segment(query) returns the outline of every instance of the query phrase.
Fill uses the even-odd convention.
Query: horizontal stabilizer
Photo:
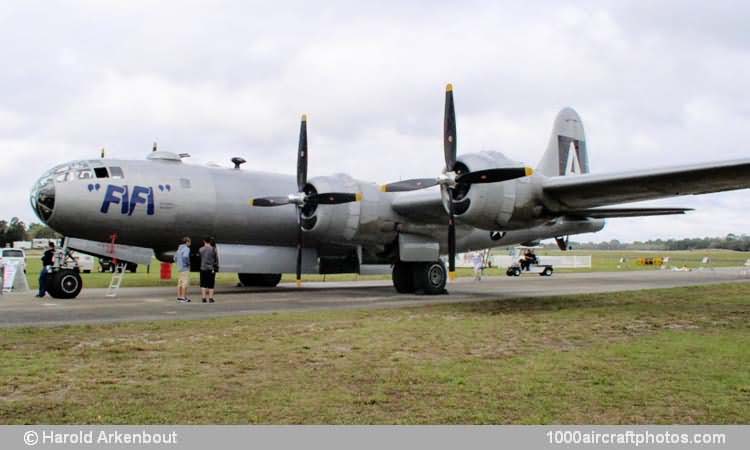
[[[585,209],[566,211],[562,214],[569,217],[593,218],[598,219],[649,216],[666,215],[683,214],[688,211],[694,210],[690,208],[593,208],[591,209]]]

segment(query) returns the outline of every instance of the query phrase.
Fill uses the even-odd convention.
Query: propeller
[[[439,185],[445,188],[449,197],[448,206],[448,215],[449,279],[455,280],[455,256],[456,252],[454,192],[459,184],[464,185],[491,183],[501,182],[532,175],[533,169],[525,166],[488,169],[475,171],[461,171],[456,169],[457,155],[457,140],[455,110],[452,84],[446,84],[443,142],[445,166],[444,172],[436,178],[422,178],[405,180],[387,184],[381,186],[381,192],[401,192],[417,190]]]
[[[251,199],[250,205],[256,207],[273,207],[291,204],[295,205],[297,221],[297,236],[296,283],[299,288],[301,284],[302,256],[303,232],[302,223],[303,207],[310,205],[335,205],[361,201],[362,193],[349,193],[331,192],[327,193],[305,192],[308,186],[307,179],[308,155],[307,128],[307,116],[302,114],[300,129],[297,159],[297,192],[286,196],[271,196]]]

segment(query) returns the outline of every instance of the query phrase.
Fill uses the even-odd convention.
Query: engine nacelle
[[[478,184],[468,185],[459,183],[454,190],[454,208],[455,214],[460,221],[478,228],[490,230],[505,230],[525,227],[529,227],[529,222],[541,218],[543,208],[540,201],[541,193],[537,185],[531,182],[530,176],[498,183]],[[472,171],[508,167],[517,167],[521,164],[509,159],[499,152],[484,151],[479,153],[465,154],[458,158],[455,168],[456,172]],[[444,189],[443,201],[446,208],[448,200],[447,194]]]
[[[347,244],[378,244],[392,241],[395,235],[395,222],[389,217],[393,214],[388,202],[383,200],[378,184],[357,180],[345,174],[336,174],[331,176],[316,177],[310,180],[305,188],[306,194],[330,192],[359,193],[363,195],[361,201],[337,205],[320,205],[308,204],[303,209],[302,227],[306,234],[321,242]]]

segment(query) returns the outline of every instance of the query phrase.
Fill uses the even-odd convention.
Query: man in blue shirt
[[[190,237],[184,237],[176,253],[174,258],[179,274],[178,282],[177,301],[182,303],[186,303],[191,301],[187,296],[187,292],[190,280],[190,249],[191,241]]]

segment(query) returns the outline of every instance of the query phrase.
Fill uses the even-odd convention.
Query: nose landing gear
[[[59,269],[48,276],[46,288],[47,292],[54,298],[61,299],[71,299],[77,297],[81,290],[83,285],[80,275],[77,269]]]

